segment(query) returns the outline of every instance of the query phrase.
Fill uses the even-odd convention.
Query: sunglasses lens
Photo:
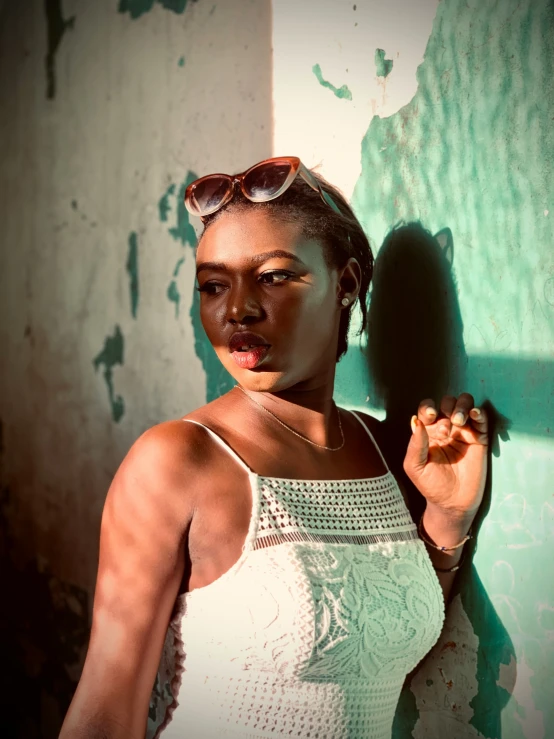
[[[280,162],[268,162],[255,167],[244,177],[243,184],[245,190],[249,197],[255,200],[263,201],[268,199],[275,195],[283,186],[287,179],[291,171],[291,164],[285,161]]]
[[[191,197],[191,204],[195,211],[200,215],[207,215],[217,210],[226,196],[232,184],[230,180],[219,175],[205,177],[195,185]]]

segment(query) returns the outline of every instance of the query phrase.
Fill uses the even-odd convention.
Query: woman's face
[[[252,390],[276,392],[300,384],[303,389],[315,388],[334,375],[340,314],[339,273],[326,265],[321,243],[304,239],[297,224],[277,221],[257,209],[238,213],[227,212],[209,227],[200,241],[197,252],[197,276],[201,297],[201,320],[208,337],[223,365],[240,384]]]

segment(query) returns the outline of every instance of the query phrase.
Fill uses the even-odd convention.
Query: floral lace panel
[[[297,546],[297,553],[304,565],[311,584],[315,607],[315,640],[311,658],[299,675],[300,679],[395,678],[406,675],[430,649],[439,636],[444,616],[442,593],[423,545],[405,542],[364,548],[351,545],[317,549],[313,546]]]

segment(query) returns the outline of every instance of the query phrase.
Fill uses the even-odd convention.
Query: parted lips
[[[267,346],[269,345],[264,338],[257,334],[247,331],[242,331],[238,332],[235,332],[231,337],[229,341],[229,349],[231,352],[238,351],[245,347],[256,346]]]

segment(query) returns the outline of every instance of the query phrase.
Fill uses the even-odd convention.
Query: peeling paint
[[[181,56],[178,61],[178,66],[180,67],[184,67],[185,65],[185,57],[183,56]]]
[[[196,246],[197,241],[195,229],[190,222],[189,214],[184,204],[184,199],[186,187],[198,177],[193,173],[189,172],[186,179],[179,188],[176,205],[176,225],[169,229],[169,233],[175,240],[180,241],[183,246],[187,243],[192,246]]]
[[[167,289],[167,297],[169,301],[175,303],[175,318],[179,318],[179,313],[181,296],[175,279],[172,279]]]
[[[44,5],[47,25],[47,53],[45,59],[45,64],[47,84],[47,98],[51,99],[55,98],[56,92],[56,69],[55,65],[57,53],[63,37],[67,30],[74,27],[75,15],[68,19],[63,19],[61,0],[46,0]]]
[[[179,259],[174,270],[173,275],[175,277],[177,277],[179,272],[180,268],[184,262],[184,257],[183,257]]]
[[[171,302],[175,303],[175,318],[179,318],[179,314],[181,295],[178,288],[177,279],[180,269],[185,260],[183,257],[178,260],[173,272],[173,278],[170,283],[167,290],[167,297]]]
[[[131,310],[132,317],[136,319],[139,299],[139,283],[138,260],[138,237],[136,232],[131,232],[128,241],[128,256],[126,265],[126,269],[129,275],[130,296]]]
[[[123,398],[119,395],[115,395],[113,383],[113,369],[116,364],[123,365],[124,361],[124,338],[119,325],[116,324],[113,336],[107,336],[105,340],[103,349],[94,359],[93,364],[96,371],[100,366],[104,366],[103,376],[108,390],[108,394],[113,420],[118,423],[123,416],[125,408]]]
[[[156,4],[161,5],[164,9],[169,10],[177,14],[182,14],[185,10],[189,0],[120,0],[118,8],[118,13],[129,13],[132,19],[134,20],[151,11]],[[197,0],[191,0],[192,3]]]
[[[375,52],[376,75],[380,77],[386,78],[392,70],[393,66],[393,59],[385,59],[385,50],[377,48]]]
[[[175,223],[167,230],[174,240],[180,241],[184,247],[187,243],[195,248],[197,242],[195,229],[190,222],[189,214],[184,204],[184,198],[187,186],[199,177],[193,172],[189,171],[184,181],[180,186],[176,196],[176,183],[170,184],[158,202],[159,221],[166,223],[170,212],[175,212]]]
[[[184,204],[184,197],[187,186],[198,177],[194,172],[189,171],[184,181],[180,186],[176,194],[177,187],[175,183],[170,184],[158,203],[159,218],[162,223],[167,223],[171,212],[175,212],[175,223],[168,230],[169,235],[184,246],[188,244],[192,248],[196,247],[197,240],[194,228],[190,222],[189,214]],[[175,305],[175,318],[179,317],[180,311],[181,295],[177,280],[180,268],[186,258],[182,257],[177,261],[170,281],[166,291],[166,298]]]
[[[464,611],[470,616],[473,629],[478,639],[478,646],[476,655],[479,692],[470,700],[473,713],[470,722],[477,730],[490,739],[502,739],[502,714],[513,712],[513,706],[507,712],[506,707],[511,695],[498,685],[501,667],[511,664],[515,657],[515,648],[509,635],[474,568],[470,568],[464,574],[459,584]]]
[[[525,739],[545,739],[545,731],[544,720],[542,711],[537,710],[533,696],[533,690],[531,681],[534,676],[534,672],[523,657],[518,661],[517,670],[517,675],[512,697],[517,701],[520,710],[516,710],[515,719],[520,725]],[[552,681],[552,675],[550,675],[550,681]]]
[[[515,685],[517,673],[517,664],[514,656],[512,655],[509,665],[501,664],[500,666],[499,673],[499,677],[496,683],[497,685],[505,690],[511,695]]]
[[[197,356],[201,361],[206,377],[206,397],[207,403],[225,393],[233,387],[234,381],[228,372],[224,369],[206,335],[201,322],[200,313],[200,294],[194,289],[191,308],[189,313],[195,337],[194,350]],[[195,251],[197,244],[196,232],[190,221],[189,214],[184,205],[184,196],[187,186],[199,176],[192,171],[188,171],[185,181],[180,185],[178,192],[175,184],[170,185],[158,203],[160,222],[168,223],[170,213],[175,211],[175,224],[168,231],[172,238]],[[166,298],[175,305],[175,318],[179,317],[182,298],[177,279],[181,267],[186,257],[182,257],[177,262],[166,292]]]
[[[196,356],[200,359],[206,376],[206,402],[210,402],[231,390],[236,382],[223,366],[207,337],[202,325],[200,315],[200,292],[193,290],[193,300],[190,311],[190,315],[195,337],[194,348]]]
[[[478,693],[477,668],[478,638],[463,607],[461,597],[457,594],[450,604],[444,629],[439,641],[425,660],[425,669],[418,672],[411,681],[410,688],[416,699],[419,716],[412,733],[413,739],[443,739],[447,732],[451,736],[483,739],[484,735],[468,724],[474,712],[470,705],[471,699]]]
[[[316,63],[312,68],[314,74],[318,80],[321,85],[326,88],[331,90],[335,96],[341,99],[352,100],[352,94],[347,85],[345,84],[338,88],[333,85],[327,81],[323,78],[321,69],[320,65]]]
[[[396,739],[405,739],[412,736],[412,732],[418,719],[418,712],[415,695],[411,691],[405,688],[401,693],[396,708],[392,731],[392,736]]]
[[[158,203],[159,217],[160,221],[167,222],[168,218],[168,214],[171,210],[171,206],[169,202],[170,196],[175,193],[175,184],[171,184],[168,188],[164,194],[160,199]]]

